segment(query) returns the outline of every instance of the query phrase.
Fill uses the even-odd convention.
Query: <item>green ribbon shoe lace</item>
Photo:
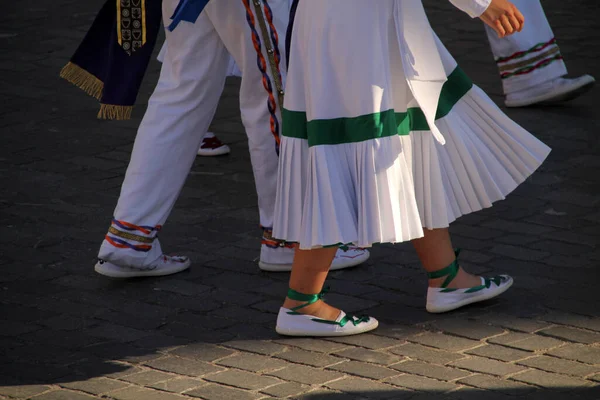
[[[317,302],[318,301],[323,299],[325,294],[329,291],[329,287],[325,287],[319,294],[304,294],[291,289],[288,290],[287,297],[292,300],[299,301],[303,301],[307,302],[293,308],[286,314],[293,315],[306,315],[297,312],[297,310],[301,309]],[[369,321],[371,317],[365,316],[361,316],[357,317],[347,313],[340,321],[328,320],[316,318],[310,318],[314,322],[332,325],[338,325],[343,328],[346,324],[351,323],[355,326]]]
[[[449,266],[437,271],[427,273],[428,277],[431,279],[446,277],[441,286],[441,293],[448,293],[463,289],[446,288],[458,274],[459,268],[458,257],[460,253],[461,249],[455,249],[455,259]],[[490,288],[492,283],[498,286],[507,279],[503,276],[496,276],[492,278],[483,278],[484,282],[482,285],[475,286],[467,289],[463,293],[473,293],[485,289]]]

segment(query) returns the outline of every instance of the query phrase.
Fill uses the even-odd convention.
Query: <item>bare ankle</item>
[[[327,304],[322,301],[319,301],[314,303],[300,308],[294,311],[300,314],[310,315],[325,319],[334,320],[339,316],[340,310],[331,306]],[[288,298],[286,298],[283,305],[284,308],[291,309],[304,305],[306,302],[292,300]]]

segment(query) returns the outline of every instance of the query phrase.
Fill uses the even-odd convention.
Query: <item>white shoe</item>
[[[284,247],[270,248],[263,244],[261,248],[261,256],[258,264],[260,269],[264,271],[275,272],[290,272],[292,269],[292,265],[294,254],[294,249]],[[338,249],[331,265],[330,270],[338,270],[356,266],[363,263],[369,259],[370,255],[368,250],[356,247],[345,246]]]
[[[378,327],[378,322],[375,318],[369,317],[356,317],[341,311],[339,317],[334,321],[321,319],[310,315],[300,314],[288,309],[281,307],[277,319],[276,332],[282,335],[291,336],[335,337],[355,335],[373,330]]]
[[[505,100],[506,107],[523,107],[537,104],[542,105],[548,105],[571,100],[590,90],[595,85],[595,79],[591,76],[587,74],[576,78],[571,78],[559,77],[548,82],[515,92],[507,94]]]
[[[464,306],[470,304],[490,299],[503,293],[511,287],[514,281],[509,275],[502,275],[492,278],[481,278],[482,285],[466,289],[435,288],[428,287],[426,309],[429,313],[441,313],[453,310]]]
[[[148,266],[144,268],[123,267],[104,260],[98,260],[94,268],[97,273],[110,277],[115,278],[153,277],[171,275],[188,269],[191,263],[188,257],[178,256],[171,256],[163,255]]]
[[[229,146],[223,143],[211,132],[207,132],[204,137],[202,141],[201,145],[197,153],[200,156],[218,156],[228,154],[231,152]]]

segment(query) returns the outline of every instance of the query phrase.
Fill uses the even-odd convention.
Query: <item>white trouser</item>
[[[267,106],[268,94],[263,85],[263,77],[257,63],[257,56],[245,8],[241,0],[219,0],[209,2],[195,24],[183,22],[172,32],[167,31],[163,64],[157,86],[149,101],[148,108],[139,128],[112,224],[99,252],[99,258],[124,266],[145,267],[163,254],[156,234],[169,215],[188,175],[203,136],[210,124],[224,86],[230,53],[241,71],[240,104],[242,120],[247,134],[258,199],[260,225],[272,228],[278,159],[276,152],[276,142],[271,131],[270,114]],[[289,10],[287,0],[269,0],[273,13],[275,26],[279,34],[280,66],[283,74],[285,67],[285,35]],[[168,26],[178,0],[163,0],[164,25]],[[276,99],[277,95],[265,47],[267,38],[261,36],[262,50]],[[276,117],[281,125],[280,110],[277,106]],[[261,32],[257,21],[256,32]]]
[[[525,17],[525,24],[523,30],[507,37],[500,39],[494,31],[486,25],[486,29],[489,41],[502,78],[504,93],[508,94],[534,86],[554,79],[567,74],[566,66],[560,56],[560,52],[556,43],[550,43],[554,39],[554,35],[539,0],[511,0]],[[518,54],[522,52],[526,54]]]

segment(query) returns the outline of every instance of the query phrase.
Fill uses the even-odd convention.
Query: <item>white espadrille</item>
[[[292,268],[292,264],[294,256],[294,248],[293,244],[272,238],[272,231],[269,229],[263,229],[263,236],[261,244],[261,252],[258,265],[261,270],[271,272],[290,272]],[[338,270],[353,267],[361,264],[367,261],[370,257],[370,253],[367,249],[351,246],[340,246],[337,251],[329,270]]]
[[[426,308],[429,313],[441,313],[451,311],[470,304],[490,299],[500,295],[511,287],[514,281],[509,275],[500,275],[493,278],[481,278],[482,284],[471,288],[463,289],[433,288],[428,288]]]
[[[207,132],[205,135],[197,152],[198,156],[205,156],[205,157],[226,155],[230,153],[230,147],[222,142],[211,132]]]
[[[310,295],[303,294],[289,289],[287,297],[293,300],[302,301],[306,301],[306,303],[291,309],[281,307],[277,319],[276,332],[282,335],[291,336],[322,337],[334,337],[355,335],[373,330],[378,327],[378,321],[372,317],[366,316],[354,316],[341,311],[336,320],[327,320],[310,315],[298,313],[298,310],[316,302],[322,298],[326,290],[318,294]]]
[[[568,101],[578,97],[591,89],[595,83],[595,79],[589,75],[585,75],[575,78],[571,78],[559,77],[551,81],[512,93],[506,94],[505,103],[507,107],[522,107],[534,105],[549,105]]]
[[[447,288],[450,283],[457,275],[459,271],[458,256],[461,250],[455,249],[456,259],[448,266],[440,270],[427,273],[429,279],[446,278],[440,287],[429,287],[427,294],[426,310],[431,313],[442,313],[457,309],[466,305],[490,299],[503,293],[512,286],[513,282],[512,276],[504,275],[499,275],[492,278],[487,278],[481,277],[481,284],[470,288]]]
[[[125,267],[103,260],[98,260],[94,268],[97,273],[110,277],[117,278],[153,277],[171,275],[188,269],[191,264],[189,257],[179,256],[171,256],[163,255],[146,267],[142,268]]]

